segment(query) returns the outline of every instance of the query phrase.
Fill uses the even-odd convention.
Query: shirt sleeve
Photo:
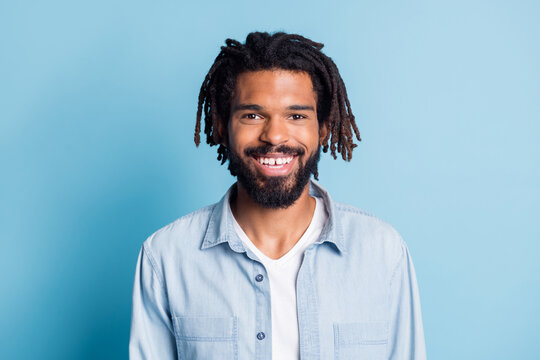
[[[401,251],[401,255],[394,270],[390,286],[390,290],[391,294],[390,299],[391,313],[389,333],[388,359],[393,360],[426,360],[426,355],[425,344],[418,287],[413,263],[406,244],[402,241]]]
[[[143,246],[140,252],[136,269],[133,293],[131,328],[129,347],[129,360],[139,360],[158,359],[162,360],[177,359],[176,346],[167,298],[163,280],[158,274],[155,267],[155,262],[148,250]]]

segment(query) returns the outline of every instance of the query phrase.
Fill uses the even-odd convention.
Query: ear
[[[216,143],[224,146],[227,147],[228,143],[228,132],[226,127],[224,123],[221,118],[218,118],[217,124],[217,128],[213,130],[215,131],[217,136]]]
[[[325,119],[319,127],[319,143],[320,145],[324,145],[323,143],[327,137],[329,133],[329,124],[328,119]]]

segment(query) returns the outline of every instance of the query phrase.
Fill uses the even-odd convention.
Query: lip
[[[256,154],[251,157],[252,161],[256,164],[257,168],[266,176],[285,176],[291,173],[295,163],[297,159],[297,155],[285,154],[268,154],[260,155]],[[293,157],[291,161],[288,163],[280,165],[276,165],[272,166],[262,164],[256,159],[262,156],[268,158],[272,158]]]

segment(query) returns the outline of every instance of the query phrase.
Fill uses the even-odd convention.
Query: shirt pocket
[[[237,344],[238,340],[237,321],[237,317],[217,317],[195,316],[179,316],[173,318],[173,322],[179,360],[184,360],[195,359],[199,360],[218,359],[237,359]]]
[[[358,322],[354,323],[340,323],[334,324],[334,338],[335,360],[380,360],[385,359],[388,339],[388,322]]]

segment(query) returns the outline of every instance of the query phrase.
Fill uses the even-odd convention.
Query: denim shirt
[[[219,203],[201,209],[183,217],[154,233],[144,242],[139,256],[134,283],[131,332],[129,348],[130,359],[221,359],[243,359],[272,360],[272,335],[270,305],[271,292],[264,267],[236,234],[229,211],[230,189]],[[397,232],[389,225],[357,208],[332,201],[324,189],[313,180],[310,184],[310,194],[323,199],[329,217],[319,239],[307,249],[297,279],[297,306],[301,360],[327,359],[377,360],[382,359],[426,359],[418,289],[414,269],[407,247]]]

